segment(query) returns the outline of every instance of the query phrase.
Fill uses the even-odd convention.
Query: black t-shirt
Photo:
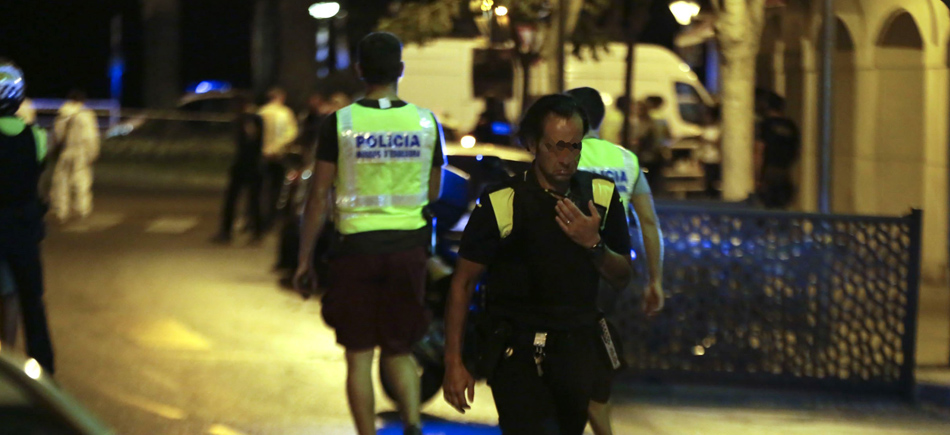
[[[347,235],[335,234],[330,246],[330,256],[392,253],[429,245],[431,241],[431,230],[428,225],[416,230],[409,231],[393,230],[373,231]],[[339,155],[339,145],[337,125],[337,114],[333,113],[324,119],[319,129],[316,156],[316,160],[338,163]],[[433,121],[438,133],[433,153],[432,168],[440,167],[445,163],[443,151],[444,141],[441,126],[433,114]],[[356,103],[362,106],[379,109],[379,100],[362,99]],[[391,108],[397,108],[408,105],[404,100],[391,101]]]
[[[757,136],[764,144],[763,163],[764,167],[787,169],[791,167],[798,157],[800,145],[800,135],[797,126],[790,119],[779,117],[767,117],[760,122],[757,129]]]
[[[237,146],[234,167],[238,169],[249,170],[257,168],[261,164],[262,148],[262,137],[263,123],[262,119],[259,115],[252,113],[240,113],[235,121],[236,139]]]
[[[480,199],[463,233],[459,253],[462,258],[488,266],[486,281],[488,296],[488,312],[527,326],[560,329],[572,328],[594,321],[598,314],[596,302],[600,276],[586,248],[575,243],[562,231],[555,220],[558,197],[540,187],[533,170],[511,179],[504,187],[514,188],[512,233],[503,240],[500,235],[489,194],[499,188],[486,192]],[[631,246],[626,215],[618,194],[615,188],[601,233],[602,240],[612,250],[622,255],[629,255]],[[589,213],[587,201],[593,198],[591,185],[593,178],[607,179],[598,175],[578,171],[572,179],[569,196],[585,214]]]

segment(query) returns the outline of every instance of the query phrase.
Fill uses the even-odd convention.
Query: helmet
[[[25,89],[26,85],[23,76],[23,72],[16,64],[9,60],[4,58],[0,58],[0,116],[14,114],[17,110],[25,97]]]

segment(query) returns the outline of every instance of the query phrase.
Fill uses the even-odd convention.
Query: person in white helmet
[[[74,90],[69,93],[66,101],[61,107],[54,122],[54,152],[57,157],[54,169],[51,190],[51,207],[54,214],[60,222],[65,222],[74,214],[83,219],[92,213],[93,206],[92,184],[93,180],[93,163],[97,159],[100,148],[100,136],[98,122],[95,113],[84,105],[85,95],[82,91]]]
[[[40,245],[44,235],[44,208],[40,200],[39,189],[39,180],[47,153],[46,136],[42,129],[26,123],[15,115],[24,97],[25,85],[22,71],[11,61],[0,58],[0,262],[9,265],[9,272],[18,296],[25,332],[27,354],[38,362],[43,369],[52,374],[53,370],[53,354],[43,297],[44,288]]]

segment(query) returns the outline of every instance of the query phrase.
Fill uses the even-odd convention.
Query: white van
[[[472,96],[472,50],[483,46],[481,41],[476,39],[439,39],[423,46],[407,44],[402,54],[407,69],[399,87],[400,96],[413,103],[434,110],[437,115],[458,126],[463,133],[471,130],[483,108],[483,101]],[[715,103],[695,74],[675,53],[661,46],[641,44],[636,47],[634,85],[635,99],[640,100],[655,95],[665,99],[664,112],[674,138],[682,138],[700,136],[715,137],[719,134],[715,127],[707,125],[707,113]],[[567,89],[584,86],[592,87],[615,99],[624,94],[626,47],[622,44],[610,44],[608,53],[600,53],[598,62],[587,56],[583,61],[569,54],[566,63],[565,80]],[[520,116],[520,79],[515,75],[515,98],[507,102],[509,119],[516,121]],[[547,79],[543,71],[536,70],[532,78],[534,83]]]

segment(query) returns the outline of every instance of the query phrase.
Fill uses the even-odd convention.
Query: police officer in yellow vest
[[[42,129],[25,123],[14,115],[24,97],[25,87],[22,71],[9,60],[0,59],[0,263],[4,262],[9,265],[19,298],[25,331],[27,354],[34,359],[51,374],[53,370],[53,352],[47,323],[45,306],[43,300],[43,275],[40,252],[40,243],[44,236],[44,207],[41,203],[38,186],[46,153],[46,136]]]
[[[583,140],[583,146],[578,169],[602,175],[614,180],[629,217],[638,220],[648,263],[649,283],[645,291],[644,299],[653,307],[647,314],[652,315],[663,307],[662,274],[663,242],[657,219],[650,188],[640,168],[637,157],[629,150],[599,138],[598,131],[606,110],[602,98],[597,90],[587,87],[571,89],[567,93],[575,98],[589,116],[591,128]],[[589,409],[590,424],[596,435],[612,435],[609,414],[610,383],[613,375],[608,371],[597,378]],[[633,208],[633,215],[629,214],[631,204]]]
[[[374,394],[371,373],[375,347],[380,347],[382,368],[394,382],[405,434],[420,435],[420,384],[410,349],[427,331],[430,319],[423,303],[426,275],[426,248],[431,237],[422,208],[439,196],[443,160],[441,127],[432,112],[400,100],[397,94],[397,83],[403,72],[400,40],[390,33],[372,33],[359,42],[357,68],[367,87],[366,98],[339,110],[325,120],[320,128],[316,156],[315,180],[310,191],[302,224],[299,268],[295,276],[295,286],[302,291],[315,291],[317,286],[312,253],[325,223],[331,188],[335,188],[335,224],[339,234],[331,244],[328,288],[322,302],[322,313],[326,322],[336,330],[337,340],[346,350],[347,374],[346,386],[351,412],[360,435],[375,434]]]

